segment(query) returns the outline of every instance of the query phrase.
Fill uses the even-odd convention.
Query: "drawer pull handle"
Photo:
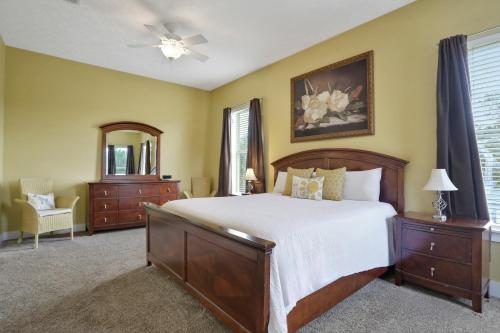
[[[139,191],[139,194],[142,194],[142,189],[137,190]]]
[[[434,241],[433,243],[432,241],[430,244],[430,251],[433,251],[433,249],[435,245]]]
[[[430,269],[430,273],[431,277],[434,277],[435,269],[436,268],[432,267]]]
[[[104,209],[107,209],[107,204],[104,204]]]
[[[104,195],[107,196],[108,195],[108,191],[106,190],[104,190]]]
[[[107,221],[107,217],[105,217],[104,220],[105,224]]]
[[[435,231],[435,229],[431,227],[430,230],[431,232]]]
[[[142,216],[140,213],[138,216],[139,221],[140,220],[142,220]]]
[[[170,193],[171,191],[171,190],[168,186],[167,188],[167,192]]]

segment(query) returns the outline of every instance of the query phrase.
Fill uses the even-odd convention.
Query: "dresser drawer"
[[[177,194],[177,183],[163,183],[165,184],[160,184],[160,195],[165,196],[163,195]]]
[[[114,211],[118,210],[118,200],[116,199],[94,199],[93,205],[94,207],[94,212],[101,212]]]
[[[117,186],[109,184],[101,184],[97,185],[93,185],[93,194],[94,198],[116,198],[118,195],[118,190]]]
[[[166,195],[159,197],[158,205],[160,205],[160,206],[170,201],[178,200],[177,199],[177,194],[169,194],[171,195]]]
[[[159,200],[159,197],[143,197],[135,198],[129,197],[131,198],[120,198],[119,201],[119,210],[129,210],[140,209],[144,206],[144,202],[158,204]]]
[[[120,186],[119,191],[119,198],[126,197],[142,197],[155,196],[159,195],[160,191],[160,186],[152,184],[143,184],[139,185],[132,185]]]
[[[417,254],[407,250],[403,250],[402,266],[403,271],[417,276],[443,283],[468,290],[471,289],[472,270],[470,265],[455,263],[447,260],[434,258]]]
[[[139,209],[135,210],[119,211],[118,216],[119,214],[119,223],[126,223],[145,222],[146,220],[146,213],[145,209]]]
[[[115,212],[107,212],[95,213],[93,218],[93,222],[94,226],[102,226],[113,225],[117,223],[118,221],[118,212],[114,211]]]
[[[434,256],[470,263],[472,258],[472,242],[470,238],[438,233],[439,232],[429,232],[411,228],[405,226],[402,230],[402,243],[404,248]]]

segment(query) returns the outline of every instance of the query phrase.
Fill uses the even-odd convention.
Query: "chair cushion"
[[[29,203],[33,205],[37,210],[48,210],[53,209],[55,208],[54,193],[49,193],[45,195],[33,193],[27,193],[27,198]]]
[[[40,217],[50,216],[57,215],[65,214],[73,212],[72,211],[72,209],[68,208],[56,208],[54,209],[38,210],[37,212]]]

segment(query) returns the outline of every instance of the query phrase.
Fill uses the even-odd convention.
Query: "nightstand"
[[[409,212],[396,216],[395,236],[396,250],[396,285],[400,285],[405,281],[414,283],[453,296],[472,300],[472,309],[477,312],[482,312],[482,296],[489,297],[489,276],[491,225],[489,221],[472,219],[450,218],[444,222],[434,221],[431,214]]]

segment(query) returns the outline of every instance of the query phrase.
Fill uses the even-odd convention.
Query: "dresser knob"
[[[171,190],[168,186],[167,188],[167,192],[170,193],[171,191]]]
[[[430,273],[431,277],[434,277],[435,269],[436,268],[432,267],[430,269]]]
[[[104,195],[107,196],[108,195],[108,191],[106,190],[104,190]]]
[[[140,213],[138,216],[139,221],[140,220],[142,220],[142,216]]]
[[[105,217],[104,220],[105,224],[107,221],[107,217]]]
[[[140,189],[138,190],[139,194],[142,194],[142,189]]]
[[[104,204],[104,209],[107,209],[107,204]]]
[[[435,229],[431,227],[430,230],[432,233]]]
[[[433,251],[433,249],[435,245],[434,241],[433,243],[432,241],[430,244],[430,251]]]

